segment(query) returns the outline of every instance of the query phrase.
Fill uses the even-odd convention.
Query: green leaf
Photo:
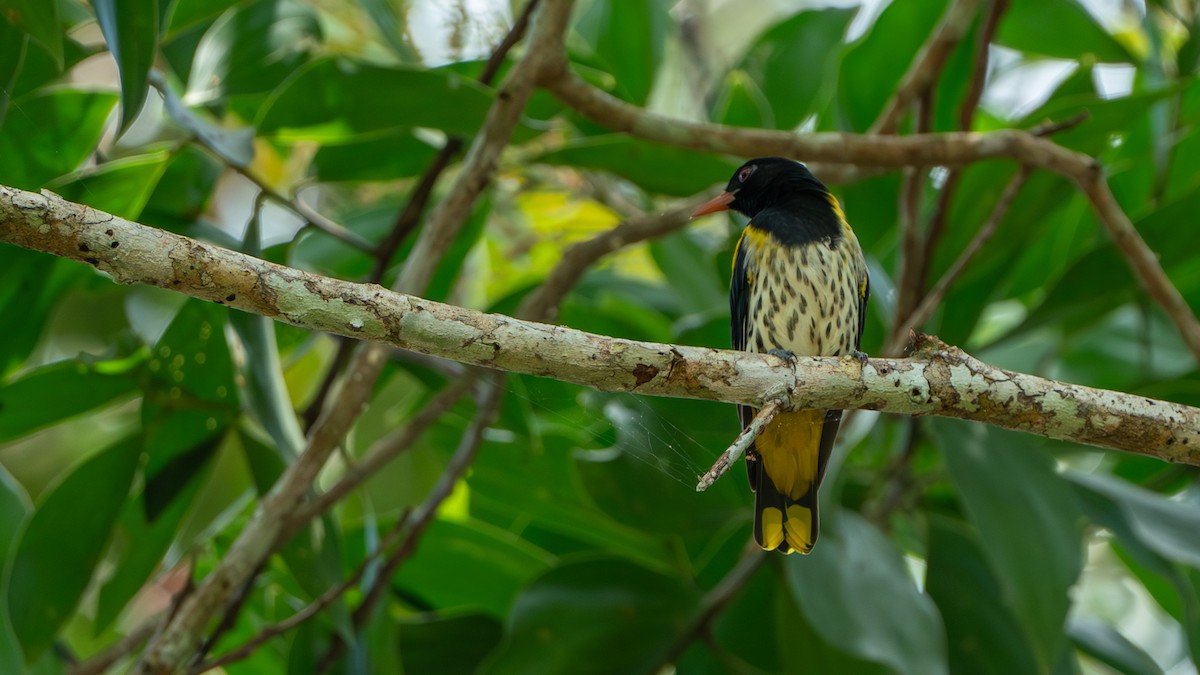
[[[121,85],[121,105],[122,111],[119,133],[126,131],[140,112],[145,102],[149,86],[148,78],[157,51],[160,21],[158,0],[93,0],[92,4],[102,32],[118,67]]]
[[[326,59],[315,62],[296,72],[278,87],[264,106],[255,125],[261,134],[274,134],[288,140],[344,141],[365,133],[411,127],[428,127],[468,137],[477,132],[492,101],[492,94],[486,87],[449,71],[391,67]],[[372,105],[361,105],[368,99]]]
[[[232,7],[241,4],[245,4],[245,0],[172,0],[164,5],[167,16],[165,22],[166,28],[165,33],[171,35],[181,32],[205,21],[210,21]]]
[[[761,88],[749,74],[742,70],[735,69],[726,73],[710,111],[710,118],[720,124],[756,128],[777,128],[771,104],[766,98]]]
[[[1101,474],[1087,474],[1072,472],[1066,476],[1075,484],[1104,496],[1120,506],[1134,535],[1149,548],[1166,558],[1196,568],[1200,568],[1200,539],[1195,534],[1200,531],[1200,512],[1193,502],[1181,502],[1167,498],[1131,484],[1125,481]]]
[[[83,60],[101,51],[101,47],[85,46],[68,36],[64,42],[64,62],[58,63],[44,50],[30,46],[23,39],[18,42],[28,45],[24,48],[20,71],[5,93],[12,99],[23,98],[63,79],[64,74],[69,72]],[[0,115],[0,125],[3,121],[3,115]]]
[[[887,5],[866,35],[848,48],[841,62],[837,85],[839,107],[848,131],[865,131],[871,125],[895,92],[901,79],[947,6],[946,0],[930,0],[921,2],[893,2]]]
[[[932,421],[932,427],[962,505],[979,531],[981,545],[1016,618],[1035,647],[1040,671],[1048,671],[1058,658],[1064,643],[1066,614],[1069,607],[1068,589],[1075,583],[1082,565],[1080,513],[1069,484],[1056,474],[1049,456],[1039,448],[1030,446],[1030,437],[1011,432],[1005,432],[980,424],[940,418]],[[1039,555],[1028,555],[1034,549]]]
[[[313,159],[317,180],[324,182],[351,181],[375,181],[392,180],[420,175],[426,170],[438,150],[414,136],[409,128],[387,131],[339,144],[322,144]]]
[[[1111,626],[1095,618],[1089,617],[1075,617],[1069,622],[1068,632],[1072,641],[1083,652],[1103,663],[1119,673],[1126,675],[1158,675],[1163,672],[1154,659]]]
[[[1074,0],[1014,0],[1004,15],[995,39],[999,45],[1036,55],[1067,59],[1077,59],[1091,54],[1097,61],[1104,63],[1127,63],[1134,60],[1130,53],[1102,27],[1082,5]]]
[[[499,644],[503,635],[502,625],[494,618],[488,615],[439,612],[435,615],[406,617],[394,623],[404,672],[408,675],[473,675],[491,650]]]
[[[91,271],[83,265],[42,253],[10,246],[0,248],[0,316],[4,317],[7,329],[0,331],[0,377],[4,377],[23,362],[34,350],[51,311],[65,292],[80,279],[92,275]]]
[[[2,465],[0,465],[0,597],[8,597],[8,578],[5,572],[9,555],[12,550],[12,544],[16,542],[19,531],[28,513],[33,510],[28,496],[24,490]],[[23,671],[23,663],[20,646],[12,627],[7,606],[0,607],[0,672],[18,673]]]
[[[737,67],[760,87],[762,96],[772,108],[773,126],[782,129],[792,129],[813,112],[821,109],[834,92],[838,61],[845,31],[859,9],[826,9],[802,11],[768,29],[752,43]]]
[[[142,507],[148,498],[127,500],[115,527],[109,555],[113,565],[113,573],[99,589],[94,625],[94,630],[97,635],[113,624],[127,605],[159,566],[172,543],[179,527],[203,481],[203,473],[177,487],[179,491],[153,519],[147,515],[147,509]]]
[[[531,436],[520,435],[511,444],[486,441],[467,479],[470,496],[470,512],[472,516],[507,529],[517,522],[531,523],[521,533],[524,538],[553,554],[576,550],[600,550],[626,557],[646,566],[664,570],[671,569],[672,556],[666,546],[657,538],[613,520],[588,500],[581,487],[573,452],[578,447],[576,439],[547,425],[534,412],[528,398],[521,401],[526,427],[535,431]],[[520,391],[523,383],[534,378],[510,377],[510,387]]]
[[[242,127],[228,128],[216,125],[187,107],[170,84],[159,78],[158,88],[162,91],[164,108],[170,118],[191,134],[197,137],[203,146],[210,149],[226,163],[235,167],[247,167],[254,159],[254,129],[250,127]]]
[[[132,437],[99,452],[80,464],[42,498],[21,534],[10,562],[8,607],[15,631],[28,662],[32,662],[50,646],[60,628],[72,615],[88,584],[105,548],[114,524],[127,497],[140,454],[140,445]]]
[[[665,35],[672,23],[668,11],[668,3],[664,0],[648,0],[641,2],[591,2],[576,24],[574,29],[592,46],[595,64],[613,75],[617,86],[616,94],[638,105],[644,104],[650,95],[662,56]]]
[[[193,104],[211,103],[231,96],[268,93],[306,62],[309,52],[321,43],[322,33],[315,11],[309,5],[289,0],[258,0],[247,5],[230,9],[207,30],[195,49],[186,99]]]
[[[239,399],[232,362],[224,333],[226,311],[219,306],[192,299],[184,304],[153,348],[147,367],[150,375],[141,411],[145,446],[148,458],[144,471],[150,484],[163,472],[162,481],[149,494],[156,498],[147,505],[152,514],[165,504],[156,499],[161,495],[169,498],[174,492],[172,486],[180,487],[202,468],[215,450],[219,438],[239,412]]]
[[[58,2],[43,0],[3,0],[0,4],[0,15],[26,32],[48,53],[61,71],[64,61],[63,38],[64,32],[60,23]]]
[[[71,177],[67,182],[51,184],[51,189],[67,200],[84,203],[95,209],[133,220],[138,219],[166,168],[170,155],[166,150],[109,161]]]
[[[480,610],[499,618],[504,617],[520,590],[535,577],[546,571],[555,561],[553,556],[531,544],[514,538],[507,532],[478,521],[455,522],[435,519],[421,539],[421,554],[406,562],[393,581],[393,585],[401,589],[406,597],[419,598],[430,606],[439,608]],[[439,583],[448,578],[458,579],[454,584]]]
[[[944,621],[948,651],[948,664],[952,673],[973,673],[982,675],[1038,672],[1037,660],[1031,644],[1007,605],[1000,582],[990,568],[977,538],[963,525],[943,517],[931,517],[926,579],[926,590],[936,603]]]
[[[807,621],[822,639],[849,655],[886,666],[896,673],[947,673],[942,622],[933,603],[916,589],[899,549],[857,513],[843,510],[826,519],[820,543],[809,556],[790,556],[785,563],[788,588]]]
[[[217,181],[224,168],[217,160],[194,146],[187,146],[171,156],[163,173],[142,210],[141,223],[177,232],[192,224],[203,216],[211,199]]]
[[[751,499],[740,480],[722,481],[700,496],[695,493],[696,477],[709,466],[716,450],[739,428],[732,405],[681,399],[657,399],[597,394],[595,408],[610,420],[618,438],[610,449],[576,453],[576,465],[585,489],[598,506],[618,522],[658,535],[679,537],[699,548],[708,548],[716,534],[737,527],[739,540],[744,542],[749,533],[748,515]]]
[[[669,235],[651,243],[650,250],[655,262],[666,277],[672,280],[672,290],[678,294],[683,312],[703,315],[728,312],[728,299],[727,280],[713,275],[712,252],[702,249],[687,230]]]
[[[533,161],[554,165],[606,171],[626,179],[649,191],[673,196],[687,196],[728,179],[737,165],[731,161],[709,154],[634,139],[624,134],[613,134],[570,141],[562,147],[536,157]]]
[[[68,361],[49,365],[35,370],[12,382],[0,386],[0,442],[7,441],[113,402],[134,392],[138,387],[137,380],[126,370],[119,369],[116,373],[105,372],[104,363],[92,364],[82,361]],[[130,359],[129,364],[141,361],[143,357],[137,356]],[[121,364],[119,360],[108,364]]]
[[[507,634],[501,647],[479,672],[494,675],[513,673],[532,675],[570,672],[582,675],[590,673],[635,673],[654,672],[662,665],[675,641],[680,637],[700,602],[699,593],[675,578],[652,572],[625,561],[612,559],[594,559],[565,564],[548,572],[529,585],[516,600],[508,618]]]
[[[32,95],[13,102],[23,113],[7,115],[0,131],[0,174],[0,184],[35,191],[52,179],[76,169],[95,151],[116,98],[113,94],[60,89]]]

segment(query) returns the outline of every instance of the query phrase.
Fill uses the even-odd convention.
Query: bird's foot
[[[783,349],[771,349],[766,353],[777,357],[789,363],[794,365],[797,359],[796,355],[792,351]]]
[[[848,355],[859,363],[860,367],[864,367],[867,365],[869,357],[866,353],[858,350],[854,350]]]

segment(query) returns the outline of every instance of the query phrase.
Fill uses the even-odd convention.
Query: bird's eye
[[[738,173],[738,181],[743,183],[753,174],[756,169],[756,165],[750,165],[742,168]]]

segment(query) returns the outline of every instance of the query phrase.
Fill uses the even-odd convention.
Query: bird
[[[734,249],[730,290],[731,338],[735,350],[772,354],[794,363],[796,356],[851,356],[866,361],[860,349],[869,295],[869,272],[858,240],[839,202],[803,163],[780,157],[764,157],[747,161],[736,170],[722,193],[692,211],[692,218],[731,209],[749,218]],[[817,496],[842,418],[841,410],[797,410],[778,413],[746,451],[748,477],[755,495],[754,538],[763,549],[809,554],[818,537],[819,525]],[[751,406],[737,406],[743,430],[750,425],[756,411]]]

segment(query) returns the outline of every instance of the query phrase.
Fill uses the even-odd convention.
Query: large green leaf
[[[645,673],[658,671],[699,604],[699,593],[675,578],[656,573],[622,560],[596,559],[565,564],[546,573],[528,586],[516,600],[508,617],[507,634],[500,648],[479,672],[488,674],[517,673],[524,675],[570,673]]]
[[[500,643],[503,633],[502,624],[488,615],[440,613],[436,616],[424,616],[408,618],[396,624],[398,646],[406,675],[472,675],[490,651]]]
[[[82,361],[61,362],[37,369],[8,384],[0,385],[0,442],[11,440],[82,413],[92,410],[129,395],[138,388],[138,381],[129,370],[142,360],[143,356],[135,356],[125,360],[93,363]]]
[[[416,126],[434,128],[461,135],[472,135],[479,129],[491,103],[492,93],[480,84],[451,72],[382,66],[326,59],[314,63],[296,72],[279,86],[264,106],[256,123],[260,133],[280,135],[285,138],[333,141],[350,139],[365,133]],[[369,99],[371,105],[361,105]]]
[[[5,376],[22,363],[34,350],[51,311],[65,292],[75,283],[92,273],[86,266],[42,253],[10,246],[0,247],[0,316],[4,317],[6,328],[0,332],[0,377]]]
[[[1089,519],[1108,530],[1115,538],[1113,549],[1124,564],[1155,601],[1180,624],[1189,646],[1193,664],[1200,664],[1200,587],[1195,570],[1187,570],[1163,557],[1144,542],[1133,526],[1128,511],[1122,504],[1103,493],[1076,482],[1075,487],[1080,506]]]
[[[321,28],[314,9],[306,4],[290,0],[257,0],[228,10],[207,30],[195,49],[188,85],[188,101],[194,104],[214,102],[230,96],[268,93],[306,61],[309,52],[321,41]]]
[[[140,445],[133,439],[127,439],[97,453],[80,464],[41,499],[18,539],[9,567],[8,611],[27,661],[32,662],[50,646],[60,628],[71,617],[87,586],[106,546],[115,521],[128,494],[140,453]]]
[[[904,74],[948,3],[944,0],[928,0],[919,2],[893,2],[887,5],[868,33],[850,46],[842,60],[837,84],[840,110],[847,131],[864,131],[871,125],[891,98]]]
[[[948,650],[948,664],[952,673],[975,673],[979,675],[1038,672],[1037,660],[1031,644],[1007,605],[1000,582],[990,568],[977,539],[965,526],[943,517],[932,517],[930,521],[926,579],[926,590],[936,603],[944,621]]]
[[[437,152],[435,148],[417,137],[408,128],[392,131],[387,131],[339,144],[322,144],[313,160],[317,179],[325,182],[342,181],[374,181],[391,180],[416,176],[426,170]]]
[[[36,94],[11,102],[22,114],[8,114],[0,131],[0,174],[0,184],[35,191],[52,179],[76,169],[95,151],[109,114],[118,97],[112,94],[61,89]]]
[[[1200,513],[1194,502],[1182,502],[1170,499],[1133,485],[1125,481],[1102,474],[1088,474],[1073,472],[1067,475],[1071,481],[1082,488],[1101,494],[1120,506],[1134,534],[1147,546],[1166,558],[1196,568],[1200,568],[1200,537],[1195,536],[1200,530]]]
[[[149,377],[141,412],[144,444],[147,454],[146,472],[146,509],[152,519],[169,504],[197,472],[201,471],[215,452],[222,436],[239,412],[239,399],[232,362],[224,332],[226,314],[224,308],[197,300],[190,300],[184,304],[153,348],[147,366]]]
[[[92,4],[103,34],[118,67],[121,84],[121,116],[120,131],[126,131],[142,109],[148,92],[150,71],[157,51],[160,21],[158,0],[103,0],[93,0]]]
[[[1066,614],[1070,604],[1068,590],[1075,583],[1082,565],[1081,516],[1069,484],[1056,474],[1049,456],[1030,442],[1031,437],[988,427],[980,424],[939,418],[931,422],[935,437],[957,491],[958,498],[978,530],[982,548],[1003,589],[1003,595],[1035,649],[1040,671],[1048,671],[1059,657],[1064,644]]]
[[[1069,624],[1069,633],[1072,640],[1080,650],[1098,660],[1122,675],[1159,675],[1164,671],[1147,653],[1109,625],[1091,617],[1074,617]]]
[[[31,36],[42,48],[46,50],[61,70],[64,60],[63,38],[64,34],[59,17],[59,3],[41,0],[3,0],[0,4],[0,16],[19,27]]]
[[[644,104],[650,95],[662,56],[665,34],[672,23],[668,14],[669,3],[664,0],[647,0],[640,2],[595,2],[588,5],[574,28],[592,47],[594,63],[612,74],[616,83],[616,94],[636,104]]]
[[[678,196],[691,195],[716,183],[726,181],[738,164],[710,154],[633,139],[621,133],[571,141],[562,147],[536,157],[535,161],[549,164],[606,171],[626,179],[649,191]]]
[[[615,522],[586,498],[572,458],[575,442],[558,433],[547,432],[518,443],[485,442],[468,480],[471,515],[502,527],[518,522],[530,523],[522,532],[523,537],[551,553],[559,553],[582,549],[604,550],[658,569],[669,569],[671,557],[665,544],[658,539],[627,525]]]
[[[850,511],[839,511],[826,517],[820,542],[809,556],[792,556],[786,562],[788,588],[807,621],[822,639],[854,657],[883,665],[896,673],[946,673],[945,644],[941,619],[929,597],[919,592],[907,570],[901,552],[881,533],[860,516]]]
[[[51,185],[54,191],[67,200],[84,203],[95,209],[133,220],[138,219],[166,168],[170,155],[165,150],[141,155],[123,158],[109,162],[71,177],[64,183]]]
[[[147,497],[127,501],[114,528],[109,557],[113,562],[113,572],[99,589],[93,630],[98,633],[112,625],[158,567],[169,549],[202,481],[201,474],[180,486],[181,492],[166,500],[167,506],[152,518],[146,514]]]
[[[4,467],[0,464],[0,596],[7,597],[8,593],[7,586],[6,563],[13,544],[17,539],[18,533],[27,515],[32,509],[28,495]],[[17,673],[23,670],[20,646],[11,625],[8,608],[0,606],[0,671],[5,672]]]
[[[1133,60],[1129,52],[1102,27],[1077,0],[1014,0],[1005,13],[996,36],[996,42],[1003,46],[1041,56],[1076,59],[1089,54],[1102,63],[1126,63]]]
[[[802,11],[768,29],[754,41],[743,56],[738,67],[750,81],[755,82],[772,111],[771,126],[784,129],[793,128],[810,114],[822,108],[825,101],[835,92],[838,58],[846,30],[858,9],[829,8]]]
[[[419,598],[430,606],[451,609],[460,608],[483,611],[498,618],[504,617],[521,589],[535,577],[546,571],[555,560],[548,553],[497,528],[478,521],[457,522],[437,519],[421,538],[421,555],[406,562],[392,582],[406,597]],[[446,578],[459,579],[455,584],[439,583]]]

